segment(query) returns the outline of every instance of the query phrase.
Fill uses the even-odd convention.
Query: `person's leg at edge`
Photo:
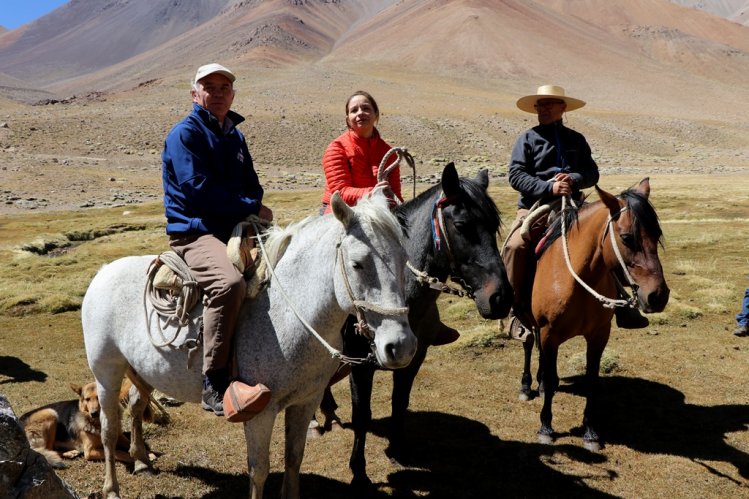
[[[733,335],[740,336],[745,336],[749,335],[749,288],[746,287],[742,303],[742,308],[740,312],[736,315],[736,320],[737,324]]]

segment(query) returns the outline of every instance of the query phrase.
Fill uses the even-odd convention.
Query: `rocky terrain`
[[[495,178],[504,177],[512,143],[519,132],[535,124],[535,117],[515,109],[514,101],[545,83],[562,84],[570,95],[587,100],[587,107],[566,115],[567,124],[586,135],[603,172],[633,171],[651,175],[675,173],[729,174],[749,166],[749,100],[749,27],[694,8],[683,8],[666,0],[608,1],[585,0],[583,9],[556,0],[491,2],[484,0],[445,2],[344,1],[329,2],[202,0],[202,10],[193,5],[187,11],[165,0],[112,2],[105,8],[91,0],[78,0],[27,26],[0,34],[0,211],[5,213],[127,204],[160,199],[160,154],[165,133],[190,109],[189,82],[196,66],[215,59],[239,74],[234,109],[248,118],[241,126],[266,189],[322,189],[320,159],[326,144],[343,130],[344,101],[355,89],[367,89],[378,99],[382,113],[379,129],[392,146],[408,147],[417,160],[416,179],[431,184],[447,161],[455,161],[462,174],[487,167]],[[148,25],[133,31],[124,20],[128,16]],[[724,11],[741,7],[725,2]]]

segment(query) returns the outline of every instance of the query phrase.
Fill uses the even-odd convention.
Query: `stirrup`
[[[509,338],[523,342],[525,342],[533,334],[532,330],[525,327],[517,316],[513,316],[510,322],[508,333]]]

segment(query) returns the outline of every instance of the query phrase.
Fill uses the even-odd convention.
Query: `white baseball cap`
[[[217,73],[222,75],[229,79],[233,83],[236,79],[235,75],[227,68],[219,64],[215,63],[211,63],[199,67],[194,78],[193,83],[196,83],[203,78],[211,74]]]

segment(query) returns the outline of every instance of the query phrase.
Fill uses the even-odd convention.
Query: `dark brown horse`
[[[658,254],[662,233],[655,210],[649,202],[650,184],[646,177],[637,188],[625,191],[617,197],[596,187],[600,200],[577,209],[565,209],[552,227],[540,251],[532,294],[533,335],[525,341],[525,362],[520,399],[528,399],[531,388],[530,362],[534,336],[539,349],[538,391],[544,396],[539,437],[541,443],[552,443],[554,438],[552,427],[552,400],[559,383],[557,368],[558,349],[562,343],[576,336],[583,336],[587,342],[586,369],[587,399],[583,421],[585,447],[591,450],[600,450],[598,431],[599,410],[597,406],[600,359],[609,339],[614,306],[638,306],[646,313],[660,312],[666,307],[670,292],[665,280]],[[617,279],[631,286],[634,294],[631,304],[617,298]]]

